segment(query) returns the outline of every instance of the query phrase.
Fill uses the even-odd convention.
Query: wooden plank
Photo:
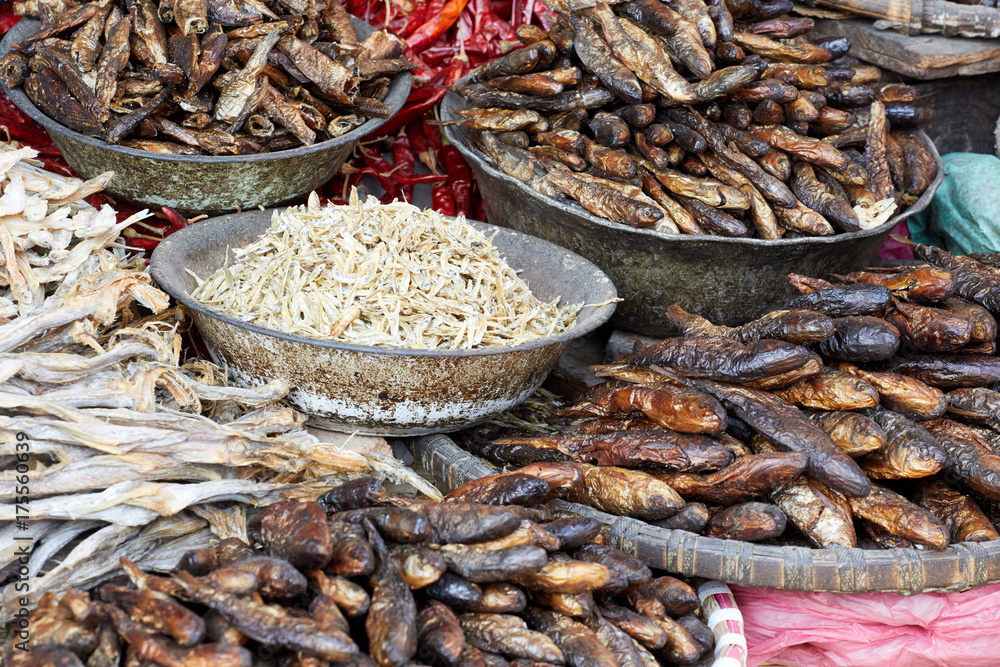
[[[924,35],[908,36],[892,31],[876,30],[871,20],[854,19],[836,21],[818,20],[813,33],[817,36],[840,36],[849,38],[853,44],[850,55],[901,75],[923,80],[937,79],[982,74],[1000,71],[1000,40],[992,40]]]

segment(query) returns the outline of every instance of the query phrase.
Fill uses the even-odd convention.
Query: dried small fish
[[[339,207],[303,206],[276,212],[272,227],[255,243],[236,251],[236,261],[202,282],[192,295],[201,302],[241,319],[274,329],[315,337],[331,338],[334,324],[347,312],[351,319],[334,338],[351,343],[429,349],[451,349],[510,345],[537,339],[565,329],[574,320],[579,307],[542,303],[500,258],[490,240],[462,220],[448,221],[434,211],[422,211],[404,202],[381,206],[374,198],[361,204],[354,195],[351,205]],[[452,248],[454,272],[431,259],[427,249],[435,246],[437,257],[445,246]],[[487,315],[482,309],[486,303],[503,303],[503,312]],[[316,241],[305,247],[298,241],[293,264],[289,248],[304,235]],[[333,258],[320,242],[327,238],[338,238]],[[262,278],[276,271],[285,278],[278,284]],[[476,280],[469,285],[462,276],[471,270]],[[371,231],[392,229],[391,238]],[[371,282],[367,288],[356,281],[359,275]],[[305,299],[283,295],[292,293],[312,295]],[[393,284],[392,295],[384,291],[383,284]]]

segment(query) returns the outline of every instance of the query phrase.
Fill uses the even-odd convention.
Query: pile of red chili
[[[374,177],[385,192],[382,199],[387,202],[397,198],[411,200],[415,185],[432,185],[432,207],[447,215],[462,214],[482,220],[486,218],[469,167],[455,147],[447,144],[434,120],[433,110],[444,95],[447,88],[472,69],[519,46],[513,30],[520,24],[541,22],[542,13],[547,11],[540,0],[340,0],[349,12],[377,28],[386,30],[406,40],[405,56],[418,65],[410,94],[402,110],[372,135],[365,138],[341,171],[320,189],[324,198],[343,204],[349,189],[367,175]],[[35,148],[48,169],[65,174],[73,174],[44,130],[16,108],[0,90],[0,125],[7,127],[10,138]],[[166,207],[154,217],[126,230],[126,245],[150,252],[161,239],[189,223],[185,218]],[[9,1],[0,6],[0,37],[20,19],[13,15]],[[121,202],[114,202],[122,219],[136,210]],[[416,174],[417,160],[428,166],[431,174]],[[98,206],[109,198],[96,194],[91,202]]]

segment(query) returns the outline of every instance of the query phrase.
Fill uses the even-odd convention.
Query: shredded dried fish
[[[10,318],[30,314],[40,307],[44,298],[96,252],[109,246],[123,229],[148,216],[148,211],[139,212],[119,224],[113,209],[106,204],[99,210],[83,199],[102,190],[114,174],[109,172],[88,181],[56,174],[43,169],[41,163],[34,160],[38,153],[30,147],[18,147],[16,143],[0,142],[0,186],[4,190],[0,200],[0,317]]]
[[[234,260],[200,283],[191,296],[212,308],[246,322],[292,334],[363,345],[426,349],[467,349],[520,344],[547,337],[571,328],[582,306],[541,302],[501,257],[492,240],[460,218],[451,220],[432,210],[424,211],[403,201],[384,205],[372,197],[362,203],[354,190],[348,206],[321,205],[314,193],[308,205],[275,212],[270,229],[252,245],[234,251]]]

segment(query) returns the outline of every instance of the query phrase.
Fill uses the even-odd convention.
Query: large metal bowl
[[[334,175],[362,138],[385,123],[387,119],[372,118],[359,127],[335,139],[293,149],[245,156],[201,156],[168,155],[119,146],[76,132],[47,116],[30,101],[22,87],[11,89],[2,87],[14,104],[46,130],[54,143],[71,167],[84,178],[92,178],[108,171],[115,171],[115,176],[106,188],[107,192],[144,206],[155,207],[167,206],[185,213],[203,213],[216,214],[242,209],[272,206],[316,189]],[[402,107],[410,92],[411,76],[408,71],[394,76],[385,102],[394,114]],[[38,30],[40,21],[22,19],[6,35],[0,45],[0,57],[6,55],[14,45]],[[370,35],[376,29],[361,21],[352,19],[361,37]]]
[[[231,379],[242,386],[260,386],[275,378],[285,379],[292,388],[288,399],[318,425],[337,430],[382,435],[417,435],[457,430],[486,420],[525,400],[542,383],[570,341],[592,331],[610,318],[615,305],[583,308],[574,326],[564,333],[522,345],[468,350],[421,350],[353,345],[291,335],[249,324],[206,307],[189,296],[197,284],[188,269],[205,278],[224,264],[228,249],[243,247],[258,238],[270,225],[272,211],[252,211],[215,218],[188,227],[166,238],[152,255],[151,268],[155,282],[189,310],[215,362],[228,368]],[[563,303],[597,304],[616,298],[615,286],[596,266],[576,254],[539,238],[473,221],[471,225],[495,237],[493,242],[511,267],[518,271],[535,295],[546,301],[561,298]]]
[[[796,294],[786,278],[790,272],[816,276],[854,271],[870,263],[896,224],[908,216],[927,207],[943,176],[940,158],[926,134],[919,135],[930,148],[938,165],[938,175],[917,203],[878,228],[826,237],[768,240],[667,234],[648,229],[635,229],[594,216],[574,202],[547,197],[497,169],[490,161],[469,143],[469,130],[451,125],[443,131],[470,164],[477,178],[488,221],[557,243],[591,260],[612,278],[622,298],[614,317],[617,328],[661,338],[678,333],[665,317],[665,308],[673,302],[718,324],[738,325],[763,315]],[[448,92],[441,105],[444,119],[458,118],[452,110],[466,108],[465,99]]]

